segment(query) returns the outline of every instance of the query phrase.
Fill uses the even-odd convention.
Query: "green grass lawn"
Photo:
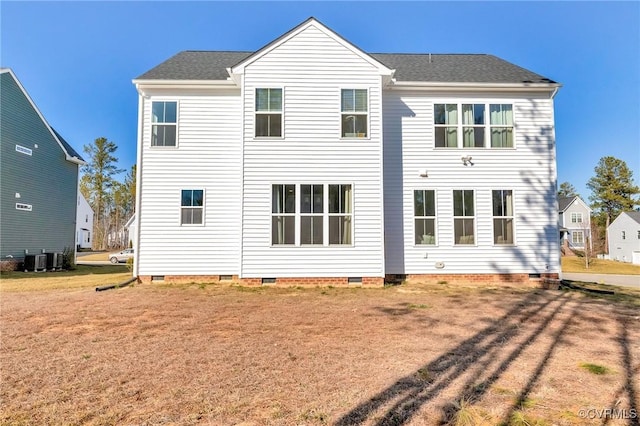
[[[592,259],[588,268],[585,267],[585,259],[582,257],[565,256],[561,258],[562,272],[605,274],[640,275],[640,265],[601,259]]]

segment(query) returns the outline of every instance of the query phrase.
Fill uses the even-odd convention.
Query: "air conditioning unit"
[[[36,272],[41,271],[45,271],[47,267],[47,254],[26,254],[24,261],[24,268],[25,272],[30,271]]]
[[[62,270],[63,260],[63,254],[60,252],[51,252],[46,254],[46,269],[55,271],[58,270]]]

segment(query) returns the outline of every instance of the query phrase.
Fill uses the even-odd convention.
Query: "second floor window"
[[[581,223],[583,222],[583,218],[582,213],[578,212],[572,212],[571,215],[571,223]]]
[[[434,147],[439,148],[514,148],[514,139],[513,104],[489,104],[481,103],[475,104],[435,103],[434,108]]]
[[[256,91],[255,116],[255,137],[282,137],[283,100],[282,89],[278,88],[258,88]]]
[[[368,93],[367,89],[341,89],[341,137],[367,138],[368,134]]]
[[[177,146],[177,102],[157,101],[152,102],[152,135],[151,146],[158,147],[173,147]]]

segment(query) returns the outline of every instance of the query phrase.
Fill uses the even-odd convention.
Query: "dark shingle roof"
[[[70,157],[75,157],[81,161],[85,161],[80,155],[79,153],[74,150],[71,146],[56,130],[52,128],[52,130],[60,141],[64,147],[67,153]]]
[[[640,224],[640,211],[630,211],[628,212],[624,212],[636,222]]]
[[[572,197],[559,197],[558,200],[558,207],[560,212],[562,212],[573,202],[576,197]]]
[[[549,79],[491,55],[476,54],[372,54],[369,55],[389,68],[396,70],[395,77],[397,81],[460,83],[556,83]],[[235,65],[255,52],[203,51],[183,51],[138,77],[142,80],[226,80],[229,76],[226,69]]]

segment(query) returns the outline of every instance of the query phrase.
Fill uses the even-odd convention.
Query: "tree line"
[[[588,198],[592,210],[591,233],[593,241],[594,253],[608,253],[608,240],[607,229],[612,221],[622,212],[635,210],[640,204],[638,196],[640,189],[634,182],[632,171],[623,160],[610,156],[605,156],[600,159],[594,170],[594,174],[587,183],[587,187],[592,192]],[[579,195],[573,185],[568,182],[564,182],[559,185],[558,192],[558,197],[573,197]]]
[[[93,249],[100,250],[125,247],[131,243],[129,237],[123,230],[123,226],[135,212],[136,184],[136,164],[132,165],[121,183],[115,177],[126,170],[117,168],[118,159],[115,155],[117,149],[117,145],[103,137],[94,140],[93,144],[84,145],[83,150],[86,155],[87,164],[81,168],[82,174],[79,185],[80,191],[94,211],[94,220],[92,244]]]

